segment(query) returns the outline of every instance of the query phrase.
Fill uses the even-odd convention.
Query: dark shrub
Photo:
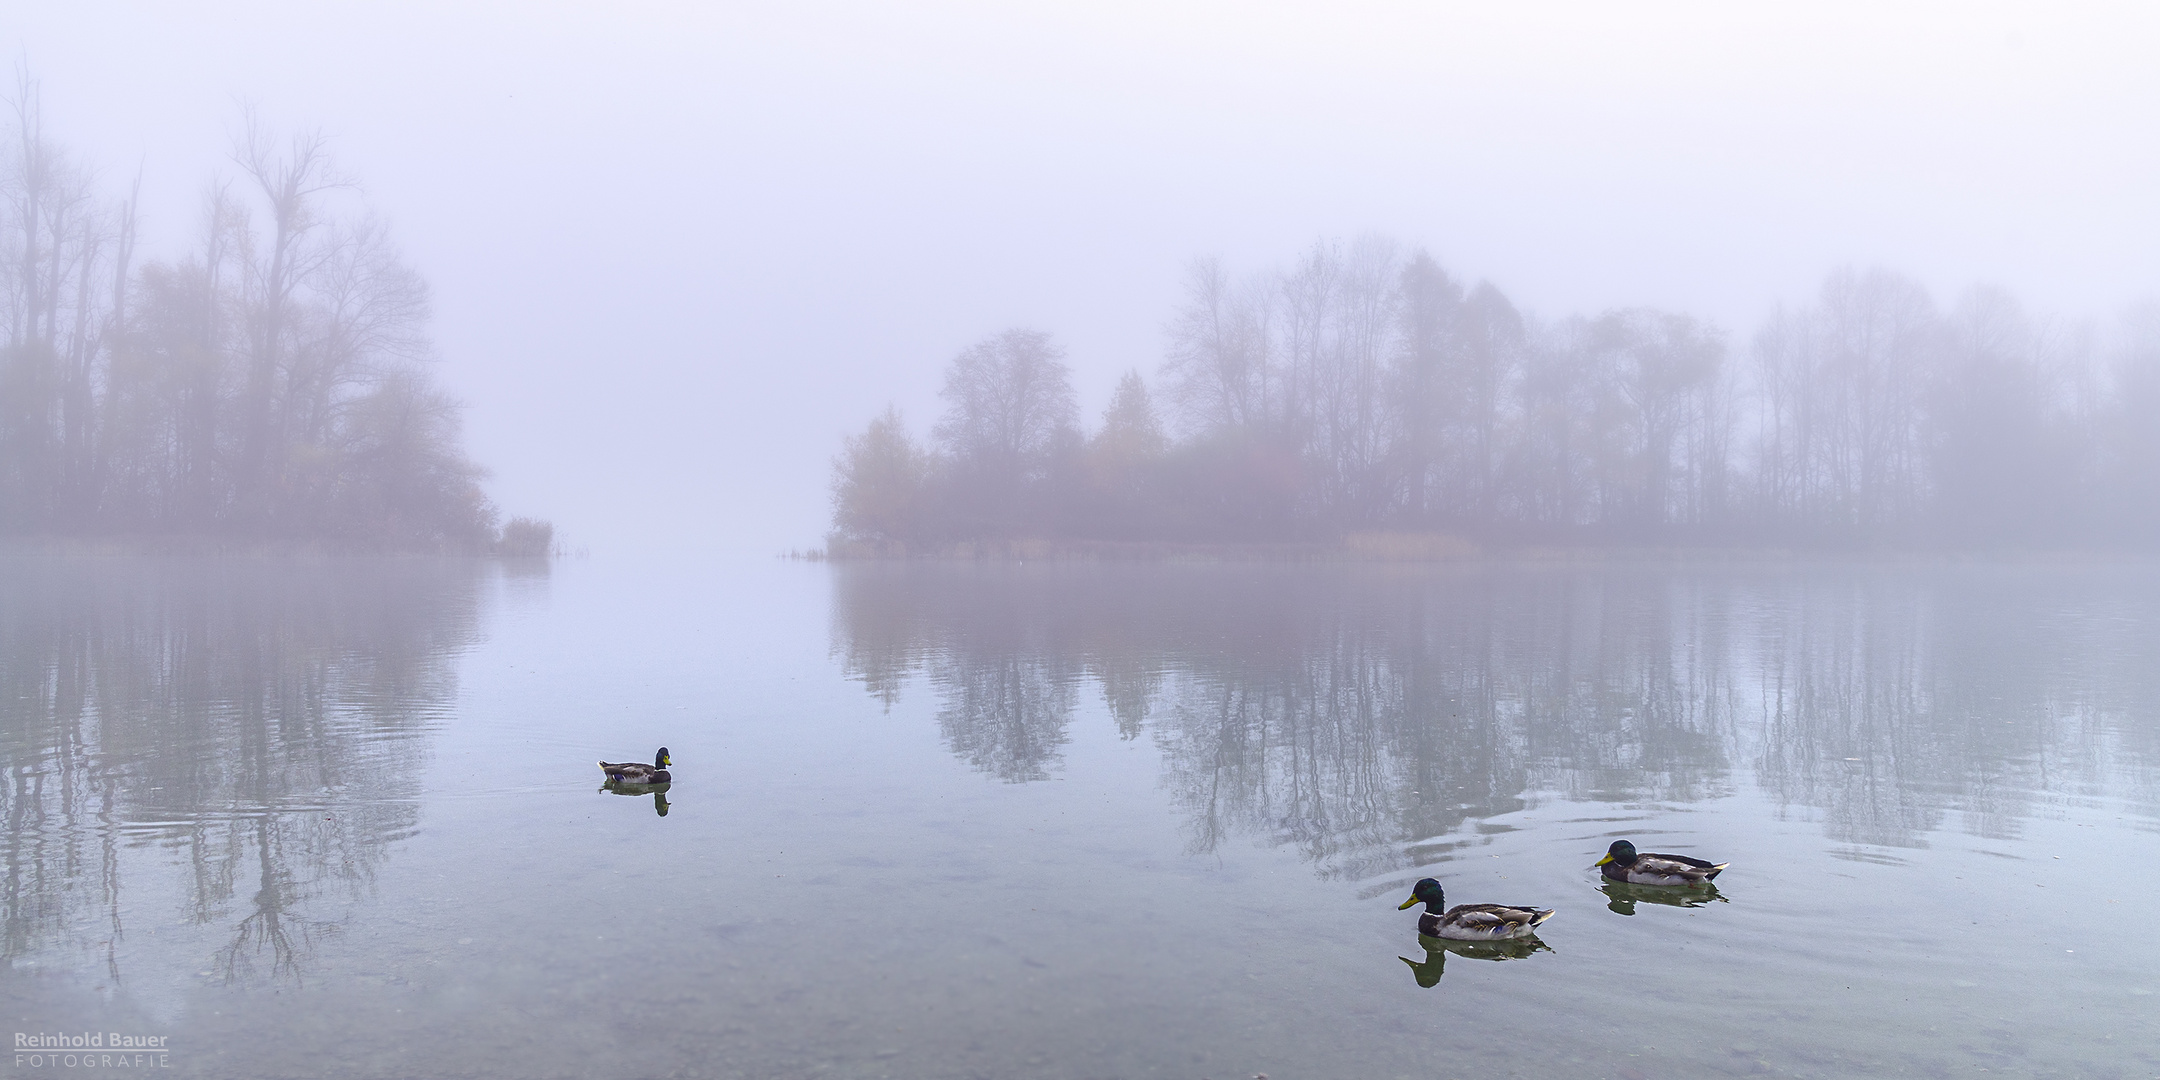
[[[547,521],[514,516],[503,527],[495,545],[497,554],[509,557],[544,557],[553,553],[553,525]]]

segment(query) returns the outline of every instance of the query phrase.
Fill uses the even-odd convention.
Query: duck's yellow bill
[[[1613,856],[1608,853],[1592,865],[1595,867],[1601,867],[1607,864],[1614,862]]]
[[[1417,897],[1415,895],[1398,906],[1398,910],[1404,910],[1413,906],[1419,902]]]

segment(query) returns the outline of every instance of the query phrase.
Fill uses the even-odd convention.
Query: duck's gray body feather
[[[1555,910],[1496,904],[1471,904],[1452,907],[1444,914],[1425,913],[1420,916],[1419,933],[1430,937],[1463,941],[1492,941],[1520,938],[1532,935],[1536,927],[1554,915]]]
[[[1614,861],[1599,868],[1607,879],[1628,884],[1676,886],[1696,885],[1714,880],[1730,863],[1713,864],[1703,860],[1669,854],[1641,853],[1632,864],[1624,866]]]

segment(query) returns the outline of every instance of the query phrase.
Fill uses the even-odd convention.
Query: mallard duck
[[[1446,909],[1443,887],[1435,878],[1424,878],[1415,884],[1411,898],[1399,906],[1398,910],[1407,909],[1421,902],[1427,906],[1419,919],[1418,930],[1422,936],[1462,941],[1492,941],[1533,936],[1536,927],[1553,916],[1555,910],[1497,904],[1472,904]]]
[[[1608,880],[1626,884],[1668,886],[1695,886],[1707,884],[1728,867],[1729,863],[1714,864],[1690,857],[1670,854],[1638,853],[1630,841],[1623,839],[1611,843],[1606,855],[1594,864]]]
[[[652,766],[641,763],[611,763],[603,761],[598,763],[608,780],[628,784],[658,784],[671,782],[671,775],[667,768],[672,764],[668,749],[662,746],[657,752]]]

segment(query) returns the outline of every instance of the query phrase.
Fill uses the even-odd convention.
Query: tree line
[[[943,414],[922,440],[892,408],[846,441],[833,473],[835,552],[920,553],[987,541],[1325,542],[1361,532],[1447,533],[1484,544],[1738,544],[1828,548],[2155,547],[2160,527],[2160,308],[2133,314],[2118,335],[2031,314],[2001,289],[1974,287],[1943,307],[1920,284],[1887,270],[1836,270],[1809,304],[1780,307],[1744,343],[1695,315],[1642,307],[1540,320],[1487,281],[1469,285],[1423,251],[1374,237],[1315,244],[1287,266],[1239,278],[1211,258],[1190,265],[1154,381],[1128,370],[1093,431],[1083,431],[1065,353],[1043,331],[1011,329],[964,350],[946,370]]]
[[[430,377],[429,285],[401,256],[384,224],[353,204],[354,181],[334,163],[320,134],[275,134],[249,113],[232,149],[237,176],[211,183],[203,194],[194,242],[175,259],[142,259],[137,246],[140,181],[115,199],[44,130],[35,84],[24,78],[14,88],[8,144],[0,160],[0,533],[49,536],[189,536],[401,550],[478,550],[498,545],[497,513],[478,485],[485,473],[463,453],[459,405]],[[520,519],[506,539],[529,548],[548,526]]]

